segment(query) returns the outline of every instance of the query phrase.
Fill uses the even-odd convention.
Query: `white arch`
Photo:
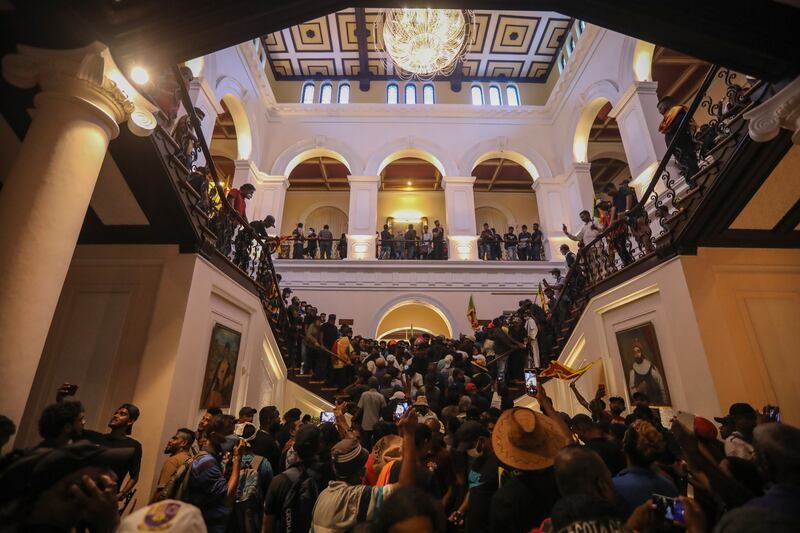
[[[485,208],[491,208],[497,210],[505,216],[507,224],[511,226],[516,226],[517,223],[515,218],[508,208],[500,202],[492,203],[485,201],[479,202],[476,198],[474,209],[476,212],[480,209]],[[481,226],[483,222],[476,220],[476,225]]]
[[[601,80],[592,84],[582,93],[578,103],[579,114],[573,120],[574,127],[570,130],[573,134],[571,139],[572,143],[572,161],[582,163],[588,162],[588,143],[591,127],[597,114],[606,102],[616,103],[619,97],[619,90],[617,85],[609,80]]]
[[[459,168],[462,175],[468,176],[477,165],[485,160],[497,157],[502,157],[516,162],[528,170],[534,181],[542,176],[551,177],[552,173],[550,166],[545,158],[535,150],[528,146],[524,147],[515,142],[511,142],[505,137],[498,137],[479,142],[471,147],[460,160]]]
[[[596,143],[589,147],[588,152],[588,161],[591,162],[598,159],[614,159],[623,162],[627,164],[627,157],[624,151],[624,148],[620,142],[617,146],[608,147],[604,145],[613,143]]]
[[[251,122],[245,106],[246,91],[239,81],[229,76],[225,76],[219,80],[215,89],[215,93],[218,99],[223,101],[226,105],[231,114],[236,132],[237,140],[237,159],[250,159],[253,151],[253,133],[251,127]]]
[[[347,212],[336,206],[331,204],[331,202],[317,202],[310,205],[302,212],[300,217],[298,221],[304,223],[311,214],[318,209],[328,207],[335,209],[343,213],[346,217],[348,216]]]
[[[323,136],[318,136],[299,141],[286,148],[275,160],[272,166],[271,175],[288,176],[297,164],[310,158],[317,157],[330,157],[344,164],[351,175],[359,175],[363,170],[360,160],[354,151],[346,144],[340,141]]]
[[[391,334],[399,331],[403,331],[410,328],[400,327],[402,328],[394,328],[384,332],[380,337],[376,337],[376,340],[379,341],[383,339],[387,336]],[[431,335],[435,335],[435,333],[430,330],[426,328],[414,326],[414,331],[417,331]]]
[[[372,336],[376,336],[378,332],[378,328],[385,317],[391,312],[406,305],[421,305],[437,313],[444,322],[448,329],[448,338],[452,338],[454,329],[455,319],[445,305],[433,298],[424,294],[415,293],[398,296],[390,300],[385,304],[375,313],[373,321],[369,330]]]
[[[374,152],[367,162],[365,169],[365,175],[376,176],[390,163],[400,158],[413,157],[425,160],[435,166],[443,176],[457,176],[458,167],[453,159],[448,155],[448,151],[433,142],[412,136],[390,142]]]

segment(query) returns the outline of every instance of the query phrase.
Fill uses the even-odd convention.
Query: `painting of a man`
[[[206,409],[213,407],[226,408],[230,406],[241,338],[240,333],[219,324],[215,324],[212,333],[204,379],[203,391],[201,396],[200,409]]]
[[[645,394],[653,406],[667,406],[671,405],[669,393],[665,378],[655,329],[652,323],[648,323],[616,333],[617,339],[630,398],[637,392]]]

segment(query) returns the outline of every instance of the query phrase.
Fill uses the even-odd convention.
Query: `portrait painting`
[[[636,392],[645,393],[652,406],[671,406],[671,401],[662,361],[655,329],[651,321],[631,328],[617,332],[616,336],[625,376],[625,381],[631,400]]]
[[[225,408],[230,407],[241,339],[241,333],[217,323],[213,327],[204,377],[204,382],[200,404],[200,409],[207,409],[212,407]]]

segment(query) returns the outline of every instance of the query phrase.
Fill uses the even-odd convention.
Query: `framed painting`
[[[213,407],[226,408],[230,407],[241,339],[241,333],[215,322],[212,333],[204,376],[204,380],[200,404],[200,409],[207,409]]]
[[[616,333],[616,337],[625,375],[625,382],[631,400],[636,392],[645,393],[652,406],[672,406],[668,386],[666,380],[658,342],[653,322],[648,322]]]

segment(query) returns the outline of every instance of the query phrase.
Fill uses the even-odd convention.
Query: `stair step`
[[[325,384],[325,381],[323,380],[311,380],[310,379],[309,384],[314,385],[321,385]]]

